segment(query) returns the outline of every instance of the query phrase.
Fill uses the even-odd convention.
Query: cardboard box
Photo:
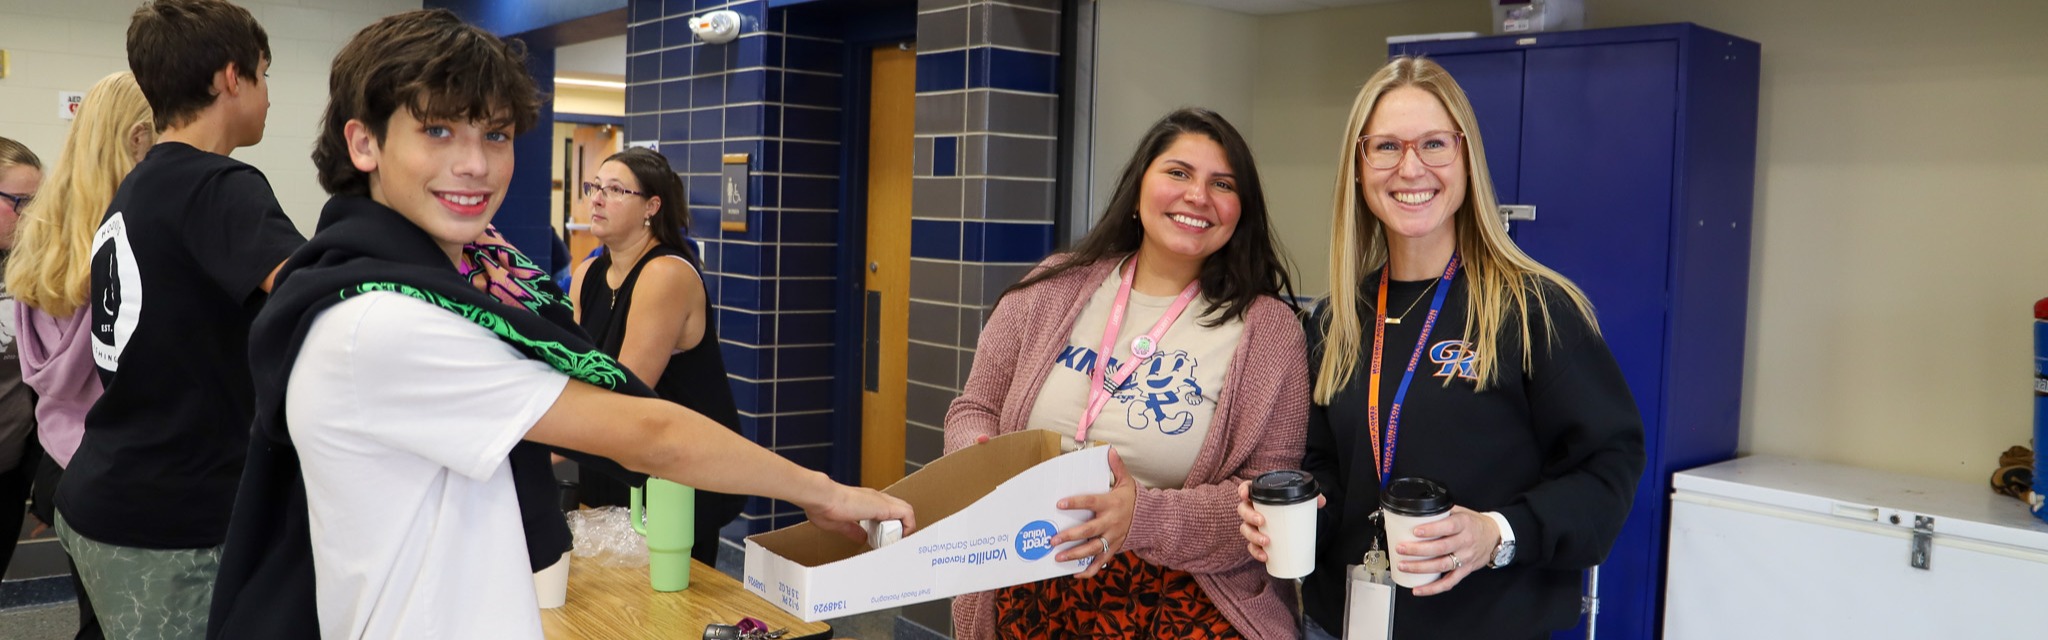
[[[1093,515],[1087,510],[1061,510],[1054,507],[1062,498],[1106,492],[1112,483],[1106,447],[1093,447],[1061,456],[1059,435],[1045,430],[1029,430],[992,439],[935,461],[885,490],[913,505],[919,528],[894,544],[878,549],[807,523],[747,538],[743,582],[746,589],[807,622],[834,618],[1068,575],[1082,571],[1094,558],[1061,563],[1052,560],[1057,551],[1048,542],[1058,531],[1084,522]]]

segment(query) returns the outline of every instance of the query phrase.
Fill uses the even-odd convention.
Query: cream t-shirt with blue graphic
[[[1230,362],[1245,327],[1239,319],[1212,328],[1201,326],[1206,318],[1198,316],[1211,301],[1198,295],[1159,340],[1155,355],[1140,364],[1116,391],[1090,427],[1087,439],[1113,445],[1133,477],[1144,488],[1180,489],[1206,436]],[[1121,269],[1112,271],[1093,293],[1045,380],[1030,415],[1029,426],[1062,433],[1066,451],[1080,448],[1073,438],[1088,403],[1092,369],[1102,360],[1097,353],[1121,280]],[[1177,296],[1151,296],[1133,291],[1104,376],[1108,378],[1131,356],[1130,340],[1149,331]]]

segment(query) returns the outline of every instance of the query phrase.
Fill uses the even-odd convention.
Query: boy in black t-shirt
[[[106,392],[87,415],[85,436],[57,492],[58,535],[74,558],[107,636],[202,637],[218,559],[247,446],[253,403],[247,355],[248,328],[277,268],[304,240],[283,212],[262,173],[226,154],[261,141],[269,103],[267,79],[270,55],[266,32],[246,10],[220,0],[155,0],[134,12],[127,36],[128,61],[154,114],[160,141],[122,182],[92,243],[91,287],[93,356]]]

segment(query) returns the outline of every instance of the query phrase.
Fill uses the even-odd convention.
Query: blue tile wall
[[[775,410],[776,383],[745,380],[732,380],[730,384],[734,395],[735,405],[740,412],[751,414],[767,414]]]
[[[765,362],[762,354],[764,350],[756,346],[742,345],[730,342],[721,342],[721,354],[730,376],[752,380],[766,379],[772,372],[772,362]]]
[[[1048,94],[1055,93],[1057,86],[1058,56],[1054,55],[984,47],[967,49],[968,87],[989,88]]]
[[[763,37],[745,38],[735,41],[735,68],[745,68],[765,66],[766,62],[766,50],[771,42],[780,47],[780,38],[775,36],[761,36]]]
[[[660,22],[661,28],[661,46],[672,47],[690,44],[695,37],[689,26],[690,16],[678,16],[665,19]]]
[[[958,157],[957,153],[959,140],[959,136],[941,136],[933,138],[932,171],[932,176],[956,176],[958,165]]]
[[[1053,162],[1040,162],[1041,150],[1059,126],[1053,109],[1019,110],[1015,104],[1057,104],[1060,78],[1058,54],[993,48],[985,34],[1005,34],[1007,42],[1060,43],[1058,6],[1075,4],[1002,0],[924,0],[925,17],[944,8],[974,17],[965,38],[954,20],[920,19],[918,40],[947,49],[918,55],[918,152],[911,238],[911,288],[919,300],[912,307],[911,323],[954,323],[986,317],[985,291],[997,291],[1054,248],[1053,207],[1047,206],[1041,222],[1024,215],[1005,215],[1002,222],[986,221],[994,185],[1061,181]],[[912,393],[906,400],[909,416],[941,415],[970,367],[977,331],[962,325],[954,344],[913,343],[912,387],[937,393]],[[927,440],[907,439],[905,469],[919,469],[935,455]],[[942,607],[928,616],[907,609],[904,616],[929,629],[947,629],[951,625]],[[995,205],[1007,212],[1018,206],[1001,197]],[[928,436],[932,431],[918,427],[910,433]]]
[[[800,447],[796,448],[777,448],[778,453],[804,467],[815,470],[829,472],[831,465],[831,447]],[[802,511],[787,503],[776,501],[777,510],[787,509],[781,513],[796,513],[796,521],[790,524],[800,523]],[[779,521],[784,516],[777,515]]]
[[[911,233],[912,257],[945,260],[961,260],[960,223],[956,221],[913,219]]]
[[[779,230],[778,241],[785,242],[829,243],[837,241],[836,214],[829,212],[787,211],[776,214]]]
[[[831,413],[807,413],[778,416],[775,421],[776,446],[797,446],[831,443],[833,435],[833,422]],[[778,383],[778,394],[787,397],[830,397],[831,380],[809,380]]]
[[[809,445],[788,451],[812,469],[830,470],[834,429],[846,428],[826,405],[802,406],[805,401],[832,398],[834,265],[838,229],[843,43],[825,35],[837,31],[837,23],[812,19],[787,20],[785,15],[803,8],[770,9],[764,0],[629,0],[627,140],[653,140],[685,178],[692,236],[703,241],[706,289],[717,309],[723,352],[750,439],[768,446]],[[747,231],[723,231],[717,207],[724,153],[751,153]],[[729,8],[743,14],[741,38],[718,46],[697,41],[687,30],[687,18],[714,8]],[[749,505],[748,516],[726,531],[727,535],[767,529],[778,515],[797,510],[761,502]],[[791,392],[803,398],[791,406]]]
[[[786,105],[784,110],[783,135],[785,139],[820,141],[835,141],[839,139],[840,117],[838,110],[812,107]]]
[[[843,73],[842,45],[835,41],[796,37],[787,40],[783,53],[789,67],[827,73]]]
[[[1055,247],[1051,206],[1039,221],[1004,208],[1004,221],[988,221],[990,184],[1045,183],[1061,179],[1046,151],[1057,128],[1057,113],[1018,113],[1016,103],[1049,104],[1057,102],[1060,78],[1058,53],[995,48],[986,37],[962,36],[952,19],[921,19],[919,39],[945,49],[919,53],[916,86],[919,96],[918,153],[914,191],[917,195],[911,226],[911,288],[917,298],[910,322],[954,327],[964,318],[985,318],[984,290],[997,289]],[[938,11],[958,11],[981,21],[969,25],[976,34],[997,33],[1018,36],[1007,41],[1059,42],[1057,10],[1041,8],[1051,3],[1024,3],[990,0],[956,0],[942,4],[922,3],[925,18]],[[951,344],[925,341],[912,345],[919,362],[958,361],[962,366],[912,366],[909,376],[919,389],[938,389],[939,393],[912,394],[906,401],[911,415],[942,415],[971,358],[977,331],[960,330]],[[913,447],[905,466],[919,468],[933,455],[927,447]],[[1000,200],[996,208],[1016,206]]]
[[[728,308],[717,310],[717,329],[722,339],[749,344],[762,344],[762,340],[773,330],[773,318],[759,313],[739,311]]]
[[[967,253],[967,245],[979,245],[979,254],[975,256],[963,256],[963,260],[996,263],[1036,262],[1044,257],[1053,242],[1054,228],[1050,223],[1014,223],[967,221],[963,223],[963,254]]]
[[[838,170],[840,159],[840,147],[835,144],[786,141],[781,144],[779,155],[782,172],[790,174],[817,175],[830,175]]]
[[[816,279],[801,279],[792,277],[778,281],[779,306],[781,311],[831,311],[834,307],[833,293],[836,281],[828,278]],[[787,338],[781,338],[780,343],[785,344],[793,343]],[[820,247],[829,252],[832,247]],[[795,249],[799,247],[788,247],[785,249]]]
[[[629,112],[642,113],[650,113],[660,110],[660,97],[658,85],[631,85],[626,88],[626,107]]]
[[[946,52],[923,54],[917,55],[916,90],[920,93],[924,93],[957,90],[967,87],[967,51],[955,50]]]
[[[694,49],[685,47],[666,50],[657,54],[660,66],[655,72],[662,75],[662,77],[681,78],[690,75]],[[629,68],[629,73],[633,72]]]
[[[834,315],[829,313],[786,313],[777,315],[776,336],[778,341],[791,344],[828,344],[833,341]]]
[[[627,134],[632,140],[654,139],[658,132],[660,114],[654,113],[644,113],[646,114],[628,115],[627,120]],[[672,163],[676,157],[670,155]]]
[[[837,258],[837,247],[828,245],[782,245],[780,255],[782,261],[780,265],[781,275],[785,277],[829,277],[834,275],[834,265]],[[830,299],[830,291],[806,292],[815,293],[820,297]]]

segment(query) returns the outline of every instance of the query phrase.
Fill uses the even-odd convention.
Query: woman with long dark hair
[[[1308,394],[1303,337],[1294,313],[1290,280],[1274,241],[1256,168],[1245,140],[1227,121],[1209,110],[1191,108],[1172,112],[1152,127],[1127,164],[1111,202],[1092,231],[1069,252],[1053,256],[1004,294],[980,336],[972,373],[945,420],[946,450],[959,450],[991,436],[1035,428],[1059,432],[1070,450],[1096,442],[1112,446],[1111,467],[1116,482],[1108,493],[1065,499],[1059,508],[1092,511],[1093,518],[1057,534],[1058,560],[1098,559],[1076,579],[1060,578],[955,598],[955,630],[960,638],[1073,637],[1289,638],[1295,633],[1293,590],[1268,577],[1231,535],[1237,484],[1270,470],[1294,467],[1303,453]]]
[[[618,358],[636,377],[648,382],[661,397],[690,408],[738,432],[738,414],[720,349],[714,316],[704,285],[700,261],[687,237],[687,211],[683,184],[664,156],[650,149],[631,148],[608,157],[581,190],[592,206],[591,230],[604,246],[600,254],[580,264],[571,285],[577,321],[604,353]],[[716,566],[720,528],[734,519],[744,507],[744,497],[698,490],[696,497],[694,559]],[[579,472],[578,500],[590,506],[627,504],[626,485],[602,473],[584,471]]]

